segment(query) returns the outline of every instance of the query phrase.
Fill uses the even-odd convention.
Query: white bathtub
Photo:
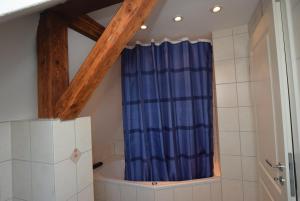
[[[104,163],[104,165],[94,171],[94,179],[95,201],[222,201],[221,196],[221,190],[220,177],[213,177],[209,178],[176,182],[133,182],[124,180],[124,160],[112,160]]]

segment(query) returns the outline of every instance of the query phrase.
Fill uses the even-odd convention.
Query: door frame
[[[300,102],[299,100],[299,106],[297,111],[293,109],[291,102],[296,100],[290,100],[296,98],[291,94],[290,83],[290,75],[294,72],[289,67],[288,59],[286,53],[286,42],[284,24],[284,20],[286,13],[282,10],[283,3],[287,0],[267,0],[263,6],[262,14],[266,14],[263,12],[268,6],[272,7],[273,13],[273,18],[275,35],[276,45],[277,60],[278,64],[279,81],[282,115],[283,135],[285,148],[285,159],[284,163],[286,166],[286,180],[288,201],[296,201],[297,197],[292,195],[291,193],[293,189],[294,183],[289,181],[294,181],[293,176],[290,172],[294,173],[294,163],[290,164],[289,155],[294,156],[294,151],[293,136],[294,130],[292,124],[294,120],[293,115],[297,115],[292,113],[298,113],[298,122],[300,126]],[[256,23],[254,30],[255,30],[257,25]],[[298,88],[300,92],[300,84]],[[300,101],[300,94],[299,92],[299,99]],[[300,127],[299,125],[299,132],[300,134]],[[292,89],[295,90],[295,88]],[[300,145],[300,139],[299,142]]]
[[[291,8],[291,0],[279,0],[281,5],[282,21],[282,26],[284,49],[285,53],[286,67],[288,83],[288,87],[290,103],[290,113],[292,129],[292,143],[291,145],[293,149],[293,169],[295,189],[296,195],[296,199],[299,200],[300,190],[297,184],[300,184],[300,172],[297,173],[296,167],[300,164],[300,103],[300,74],[299,70],[297,66],[296,57],[295,47],[294,34],[292,30],[293,25],[292,24],[292,13],[290,12]]]

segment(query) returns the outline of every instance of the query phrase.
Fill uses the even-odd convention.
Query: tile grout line
[[[236,82],[236,88],[237,100],[237,104],[238,114],[237,112],[238,118],[238,123],[239,133],[240,149],[240,164],[242,180],[242,200],[244,200],[244,189],[243,182],[244,176],[243,171],[244,173],[242,162],[242,156],[241,158],[242,152],[241,135],[240,136],[241,127],[240,122],[241,124],[240,117],[240,111],[239,107],[240,105],[238,92],[237,75],[237,65],[236,61],[237,59],[235,50],[236,46],[236,42],[234,37],[233,36],[233,41],[234,57],[235,72]]]

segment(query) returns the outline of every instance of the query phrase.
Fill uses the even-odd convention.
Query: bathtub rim
[[[169,182],[163,181],[164,182],[159,182],[158,181],[156,185],[151,184],[154,182],[139,182],[123,180],[119,179],[109,178],[99,174],[96,177],[94,173],[94,183],[103,182],[105,182],[113,184],[125,185],[150,189],[154,189],[156,190],[172,188],[179,187],[194,185],[201,185],[220,182],[221,181],[221,177],[219,176],[215,176],[207,178],[196,179],[192,180],[180,181],[173,181]]]

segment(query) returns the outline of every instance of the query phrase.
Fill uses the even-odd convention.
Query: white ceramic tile
[[[174,193],[173,188],[169,188],[171,189],[167,189],[157,190],[155,193],[155,201],[174,201]]]
[[[130,186],[125,184],[121,186],[121,200],[124,201],[136,201],[137,199],[137,187],[133,186]]]
[[[257,179],[257,175],[256,168],[257,170],[256,161],[256,157],[242,157],[242,161],[243,175],[243,179],[246,181],[256,181]]]
[[[232,155],[240,155],[241,153],[240,141],[240,137],[239,132],[220,132],[219,138],[220,150],[221,154]]]
[[[214,66],[215,68],[215,80],[216,84],[228,83],[232,83],[236,82],[236,75],[235,64],[233,59],[229,60],[226,60],[215,62]]]
[[[82,152],[86,151],[91,150],[92,146],[91,133],[91,121],[90,117],[83,117],[75,120],[76,140],[76,147]]]
[[[32,161],[36,161],[48,163],[53,163],[54,159],[53,141],[52,128],[52,121],[33,121],[30,123],[31,141],[31,157]]]
[[[243,201],[243,190],[242,181],[235,180],[231,180],[223,179],[222,182],[222,195],[223,201]]]
[[[25,200],[31,200],[31,162],[16,160],[14,160],[13,163],[13,193],[14,197]]]
[[[13,198],[12,201],[25,201],[17,198]],[[10,201],[12,200],[7,200]]]
[[[241,106],[251,106],[251,102],[250,89],[250,84],[249,82],[245,82],[243,83],[239,83],[237,84],[238,100],[238,105]]]
[[[243,156],[256,156],[256,142],[255,133],[251,132],[240,132],[241,140],[241,151]]]
[[[141,188],[141,187],[137,189],[137,201],[155,201],[155,194],[154,190],[146,188]]]
[[[11,160],[11,126],[9,122],[5,123],[0,123],[0,162],[7,161],[7,160]]]
[[[233,36],[232,38],[232,36],[228,36],[230,37],[218,38],[214,39],[213,42],[213,46],[214,60],[217,61],[228,59],[233,59],[234,57]]]
[[[222,195],[221,182],[215,182],[211,183],[211,201],[222,201]]]
[[[225,155],[221,155],[221,170],[222,176],[223,178],[232,179],[237,179],[242,180],[242,170],[241,157],[239,156],[233,156]]]
[[[115,144],[115,155],[119,155],[123,156],[124,154],[124,141],[116,141]]]
[[[66,201],[78,201],[78,199],[77,194],[73,196],[69,199]]]
[[[89,186],[79,193],[78,194],[78,201],[94,201],[94,194],[93,185],[91,185]]]
[[[121,190],[119,185],[118,184],[106,183],[105,186],[105,193],[106,201],[122,201],[121,198]]]
[[[244,25],[233,28],[233,34],[235,35],[239,34],[248,33],[248,25],[246,25],[248,24]]]
[[[211,191],[210,184],[201,184],[199,185],[194,185],[193,188],[193,201],[204,201],[202,200],[208,201],[212,201],[211,198]],[[181,200],[186,201],[188,201],[184,198]],[[175,195],[175,201],[176,199],[176,193]]]
[[[55,175],[55,187],[56,201],[64,201],[71,197],[75,194],[77,193],[76,184],[76,164],[74,164],[70,159],[58,163],[54,165]]]
[[[89,185],[93,183],[93,177],[92,158],[92,152],[90,151],[87,152],[82,154],[77,164],[77,188],[79,192]]]
[[[42,201],[40,200],[47,201],[53,201],[55,200],[54,171],[54,167],[55,166],[41,163],[32,163],[32,201]]]
[[[237,82],[245,82],[250,81],[250,76],[249,59],[247,58],[240,58],[235,60],[236,72],[236,78]]]
[[[100,181],[98,181],[94,180],[94,188],[95,200],[105,201],[105,187],[104,182]]]
[[[11,198],[12,196],[12,162],[10,161],[5,161],[7,162],[0,163],[0,199],[1,201],[5,201]]]
[[[237,91],[236,84],[220,84],[216,86],[217,108],[218,107],[236,107],[237,105]]]
[[[253,131],[255,130],[253,112],[251,107],[240,107],[239,110],[239,117],[240,127],[240,131]]]
[[[181,200],[188,201],[193,201],[193,189],[192,185],[187,186],[179,187],[178,187],[174,189],[174,201],[183,201]]]
[[[249,53],[248,46],[249,48],[248,42],[249,44],[249,38],[248,33],[244,33],[244,34],[235,35],[234,38],[234,50],[235,58],[240,58],[249,57]]]
[[[70,158],[71,155],[75,148],[75,136],[74,121],[66,121],[54,120],[53,123],[54,153],[54,162],[56,163],[63,160]]]
[[[244,196],[244,201],[258,201],[257,188],[257,183],[255,182],[243,182]]]
[[[13,159],[26,160],[28,161],[31,160],[30,151],[30,123],[27,121],[19,121],[15,122],[12,122],[11,126],[12,140],[12,155]]]
[[[212,37],[213,39],[222,37],[231,36],[232,36],[233,32],[232,29],[222,29],[224,30],[220,30],[214,31],[212,33]]]
[[[218,123],[219,131],[238,131],[239,129],[238,112],[238,108],[218,108]]]

